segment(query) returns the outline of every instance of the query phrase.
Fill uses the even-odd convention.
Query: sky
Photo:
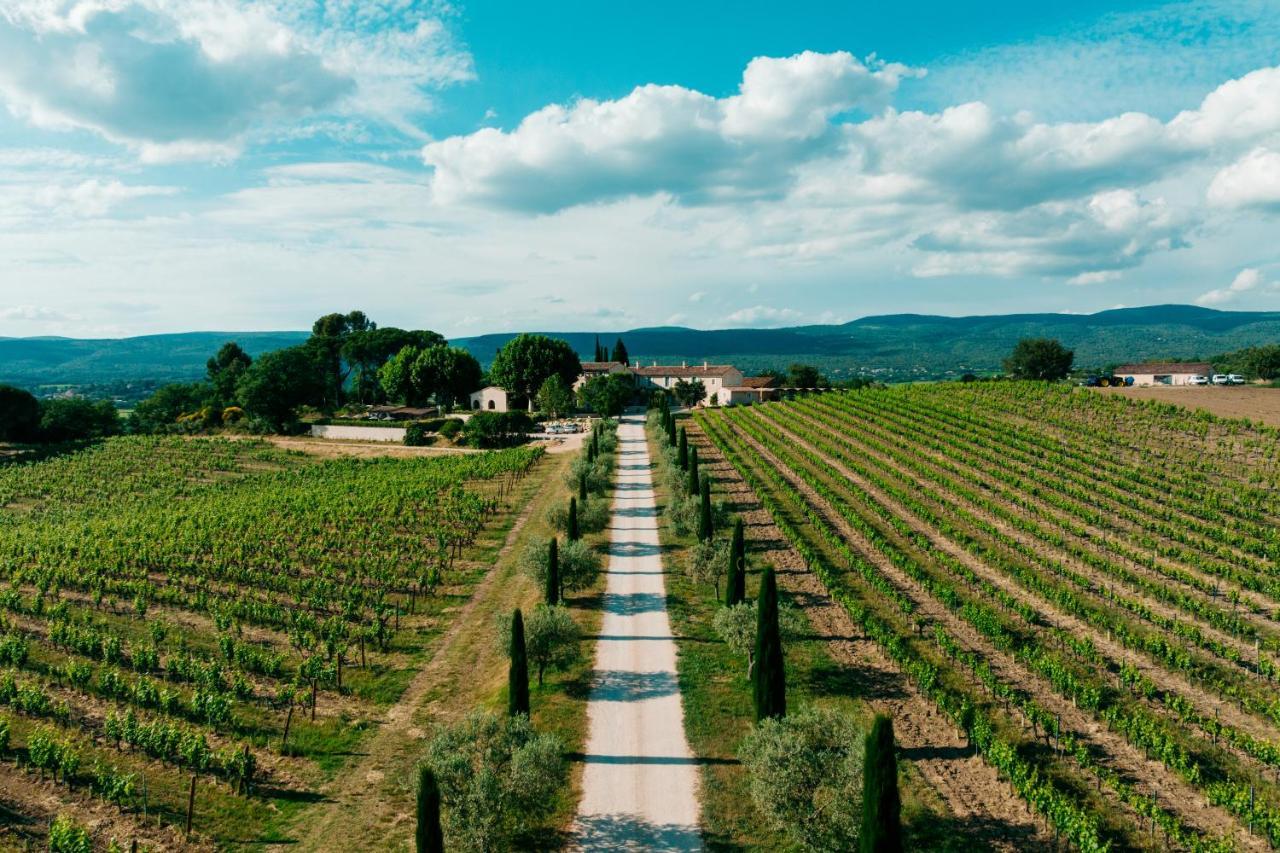
[[[1089,312],[1122,306],[1185,302],[1226,310],[1280,309],[1280,0],[1193,0],[1176,3],[853,2],[420,2],[405,0],[0,0],[0,336],[115,337],[178,331],[304,329],[319,314],[361,309],[382,325],[434,329],[450,336],[525,330],[614,330],[663,325],[723,328],[839,323],[878,313]]]

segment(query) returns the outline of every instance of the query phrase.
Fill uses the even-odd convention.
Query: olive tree
[[[425,764],[435,775],[440,788],[446,849],[487,850],[511,849],[513,836],[532,822],[549,814],[567,777],[562,740],[552,735],[536,733],[526,715],[503,717],[478,710],[459,723],[438,729],[429,745]]]
[[[745,601],[739,604],[719,608],[713,617],[713,630],[732,652],[746,661],[746,676],[749,680],[753,674],[757,627],[757,606],[755,601]],[[780,636],[785,643],[803,636],[807,628],[807,621],[802,613],[788,604],[781,604],[778,611]]]
[[[815,851],[858,850],[863,780],[864,735],[850,716],[830,709],[810,709],[787,717],[762,719],[745,739],[738,753],[749,778],[751,795],[762,815],[776,829],[786,834],[801,849]]]
[[[601,569],[601,557],[589,546],[579,539],[558,543],[558,566],[561,584],[561,595],[566,590],[572,591],[587,588],[594,582]],[[523,571],[541,588],[545,588],[546,576],[549,559],[550,539],[535,539],[522,554],[521,565]]]
[[[565,671],[581,660],[581,630],[566,607],[556,605],[538,604],[529,614],[524,623],[527,661],[535,668],[539,686],[543,686],[545,671]],[[499,645],[504,651],[510,649],[510,621],[504,619],[498,624],[503,629],[499,636]]]

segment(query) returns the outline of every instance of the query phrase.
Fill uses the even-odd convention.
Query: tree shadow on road
[[[586,850],[686,851],[702,850],[702,837],[697,827],[673,824],[656,824],[634,815],[606,815],[586,817],[579,820],[575,826],[573,846]]]

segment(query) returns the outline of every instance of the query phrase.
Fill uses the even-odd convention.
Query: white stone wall
[[[310,434],[315,437],[334,439],[387,442],[403,442],[406,432],[406,428],[388,427],[368,427],[344,425],[311,425]]]

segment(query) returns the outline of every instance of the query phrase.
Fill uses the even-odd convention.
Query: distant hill
[[[806,361],[833,375],[871,374],[899,380],[995,371],[1019,339],[1026,337],[1053,337],[1075,350],[1078,365],[1095,366],[1151,358],[1204,358],[1241,347],[1280,342],[1280,312],[1226,312],[1181,304],[1111,310],[1088,315],[1060,314],[1022,314],[958,317],[905,314],[865,317],[845,324],[771,329],[700,330],[678,327],[642,328],[619,333],[599,333],[600,341],[610,346],[620,333],[633,360],[727,361],[749,371],[785,366],[791,361]],[[486,363],[513,334],[494,334],[454,340]],[[564,338],[581,353],[592,353],[597,333],[550,333]]]
[[[187,381],[204,376],[206,362],[224,342],[235,339],[251,356],[289,346],[307,339],[309,332],[282,331],[278,332],[196,332],[154,335],[117,339],[77,339],[57,337],[20,338],[0,338],[0,382],[24,385],[108,383],[140,380]]]
[[[1090,315],[1038,314],[953,317],[908,314],[867,317],[844,324],[773,329],[700,330],[681,327],[659,327],[597,333],[608,347],[621,335],[634,361],[730,362],[748,371],[785,367],[795,361],[811,362],[835,377],[863,374],[894,380],[947,377],[963,373],[997,371],[1004,357],[1022,337],[1054,337],[1076,351],[1078,365],[1096,366],[1148,358],[1203,358],[1247,346],[1280,342],[1280,312],[1226,312],[1180,304],[1110,310]],[[205,360],[226,340],[237,340],[251,355],[294,344],[308,337],[306,332],[200,332],[105,340],[54,338],[0,338],[0,381],[24,385],[77,384],[146,380],[191,380],[203,375]],[[469,350],[485,365],[513,333],[458,338],[454,343]],[[593,351],[597,332],[554,332],[586,357]]]

